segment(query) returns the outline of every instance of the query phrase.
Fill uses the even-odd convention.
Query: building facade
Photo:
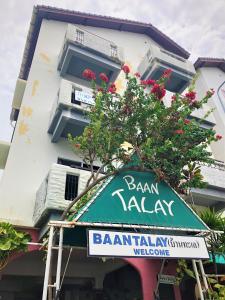
[[[88,122],[83,113],[92,102],[90,82],[82,78],[82,72],[87,67],[93,69],[97,74],[103,72],[107,74],[111,82],[115,82],[119,92],[123,90],[125,82],[120,72],[122,64],[127,63],[134,73],[139,70],[142,79],[159,78],[165,69],[169,67],[173,70],[171,81],[166,88],[171,93],[184,91],[195,74],[195,68],[188,60],[189,54],[182,48],[152,25],[41,6],[34,7],[19,76],[16,85],[12,106],[11,120],[15,125],[11,143],[7,144],[2,142],[0,147],[1,155],[0,167],[4,170],[0,187],[0,219],[30,231],[34,241],[38,242],[45,233],[48,221],[59,216],[73,198],[84,189],[88,176],[88,166],[83,163],[82,159],[73,152],[66,139],[68,133],[79,135]],[[152,299],[157,279],[151,275],[158,272],[161,263],[156,260],[108,259],[87,258],[84,248],[77,247],[74,251],[62,291],[62,299]],[[45,263],[41,260],[44,255],[42,251],[33,251],[12,261],[2,272],[0,283],[0,291],[1,299],[40,299],[42,288]],[[213,206],[219,209],[224,209],[225,193],[224,140],[212,146],[212,153],[218,162],[213,166],[202,166],[202,171],[209,185],[205,190],[193,190],[193,198],[196,205],[200,207]],[[221,79],[224,75],[224,70],[196,64],[201,73],[197,83],[197,91],[200,95],[209,87],[220,84]],[[223,104],[219,103],[215,94],[214,99],[217,106],[213,116],[203,126],[215,126],[222,135],[224,131]],[[161,285],[161,299],[165,299],[169,293],[171,299],[180,299],[179,289]],[[171,262],[167,267],[168,274],[173,274],[175,265]],[[64,250],[64,261],[68,255],[68,251]],[[100,164],[96,160],[96,170]],[[125,280],[129,275],[129,282]]]

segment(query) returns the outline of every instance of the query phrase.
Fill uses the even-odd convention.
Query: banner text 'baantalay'
[[[88,230],[88,248],[90,256],[96,256],[141,257],[185,258],[195,258],[208,259],[209,257],[204,238],[200,237],[181,236],[159,235],[135,233],[98,230]]]

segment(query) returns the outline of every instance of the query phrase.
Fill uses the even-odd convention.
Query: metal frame
[[[63,238],[64,228],[61,226],[59,229],[59,241],[57,246],[54,245],[54,236],[58,228],[56,228],[56,230],[54,225],[50,225],[49,237],[48,240],[47,255],[45,272],[43,289],[42,300],[47,300],[49,291],[52,289],[53,294],[57,295],[54,297],[56,297],[60,290],[60,286],[61,270],[62,262],[63,242]],[[51,284],[50,281],[52,257],[52,250],[57,250],[58,252],[57,260],[56,277],[54,284]]]
[[[64,228],[73,228],[78,225],[89,225],[96,226],[96,224],[68,222],[69,221],[50,221],[48,225],[49,225],[49,233],[47,251],[47,255],[45,272],[43,288],[42,300],[47,300],[50,293],[53,295],[53,299],[56,300],[58,299],[63,280],[69,261],[67,261],[63,276],[61,281],[62,252],[64,248],[69,248],[63,245],[63,240]],[[208,288],[207,277],[209,277],[209,274],[205,274],[203,265],[201,260],[192,260],[193,267],[196,278],[201,300],[205,300],[204,293]],[[53,249],[54,250],[58,251],[57,259],[56,272],[56,277],[55,282],[51,285],[50,279],[52,275],[51,270]],[[59,235],[59,240],[57,246],[55,243],[55,235],[58,231]],[[159,282],[158,281],[156,289],[154,292],[155,297],[157,297],[158,293]],[[162,273],[165,261],[163,258],[160,272]],[[201,287],[201,278],[204,284],[204,288]],[[126,227],[121,224],[116,224],[117,226]],[[111,224],[104,224],[106,225],[111,227]],[[205,232],[206,236],[210,232]],[[132,226],[134,227],[129,228],[136,228],[136,226]],[[173,228],[167,228],[171,230]],[[199,236],[199,233],[195,235]],[[200,273],[198,272],[200,268]],[[72,249],[73,247],[69,247]],[[103,226],[103,224],[100,225]],[[148,228],[148,226],[145,227]]]

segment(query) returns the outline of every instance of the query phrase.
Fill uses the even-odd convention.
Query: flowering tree
[[[88,69],[84,70],[83,76],[87,79],[92,81],[93,95],[95,103],[87,114],[90,121],[89,125],[85,127],[83,134],[75,138],[70,135],[69,140],[73,148],[90,167],[91,174],[85,190],[75,199],[71,203],[61,216],[64,220],[72,206],[97,184],[108,177],[122,171],[117,167],[119,161],[126,165],[131,161],[131,156],[136,153],[139,170],[154,170],[159,180],[165,180],[179,193],[186,193],[190,187],[203,187],[204,184],[199,165],[200,162],[212,163],[211,153],[206,149],[211,142],[220,140],[222,136],[218,134],[212,129],[204,129],[200,126],[200,122],[191,117],[191,113],[205,104],[213,94],[213,90],[208,91],[203,99],[198,99],[192,85],[186,95],[173,94],[170,106],[165,105],[163,99],[166,94],[165,85],[171,75],[171,69],[166,70],[159,80],[141,80],[138,73],[131,75],[129,67],[125,65],[121,68],[127,81],[126,88],[122,94],[117,93],[116,85],[109,82],[108,78],[105,73],[98,74],[101,81],[101,86],[96,85],[96,76],[92,70]],[[102,165],[96,173],[94,169],[94,163],[98,159]],[[125,141],[129,149],[122,147]],[[107,172],[103,176],[99,176],[103,170]]]

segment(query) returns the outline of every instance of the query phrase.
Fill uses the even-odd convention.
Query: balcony
[[[150,49],[148,51],[141,62],[139,66],[138,70],[141,75],[142,80],[152,79],[156,80],[160,78],[165,70],[169,68],[173,71],[170,79],[166,84],[166,89],[170,91],[175,93],[179,93],[183,91],[189,84],[195,74],[195,69],[192,63],[181,57],[166,50],[162,49],[155,45],[151,45]]]
[[[216,162],[215,160],[215,163],[209,166],[210,165],[202,165],[201,170],[203,177],[204,175],[204,180],[208,184],[206,188],[200,189],[192,189],[193,199],[195,204],[198,205],[202,206],[215,207],[216,210],[220,210],[225,208],[225,164],[221,162]]]
[[[115,81],[120,71],[123,59],[121,49],[113,42],[100,37],[99,36],[82,29],[76,26],[69,24],[66,32],[63,46],[59,56],[59,60],[58,69],[60,73],[60,76],[65,77],[69,76],[69,78],[73,77],[77,78],[82,79],[82,73],[84,69],[89,68],[93,70],[97,75],[102,72],[106,74],[111,82]],[[97,79],[97,83],[99,83]]]
[[[40,226],[47,223],[49,219],[58,218],[62,211],[67,207],[71,200],[85,188],[86,183],[89,176],[89,171],[77,168],[73,168],[68,166],[57,164],[53,164],[48,174],[40,186],[36,194],[35,209],[34,207],[33,220],[35,225]]]
[[[58,93],[55,101],[53,105],[50,118],[50,122],[48,130],[48,133],[52,134],[51,141],[55,143],[62,137],[67,138],[69,132],[74,136],[80,135],[83,131],[84,127],[90,122],[85,114],[85,113],[94,102],[91,90],[82,86],[76,85],[66,80],[62,79]]]

